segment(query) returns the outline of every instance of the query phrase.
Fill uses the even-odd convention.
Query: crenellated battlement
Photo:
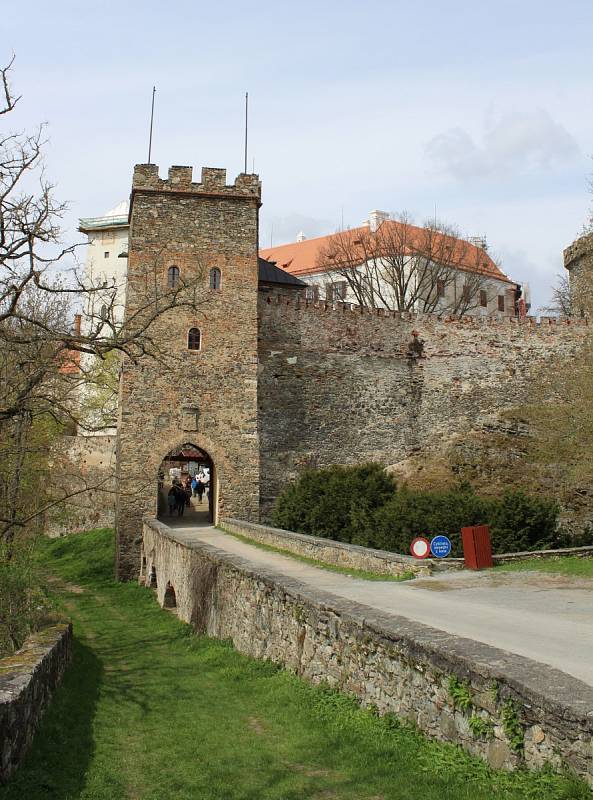
[[[434,313],[400,312],[379,308],[365,308],[352,303],[307,300],[298,296],[276,294],[260,300],[260,306],[264,312],[266,307],[274,307],[282,311],[325,316],[329,315],[383,320],[388,324],[411,323],[435,327],[476,328],[516,330],[528,331],[535,334],[540,333],[548,335],[552,332],[569,331],[577,335],[586,333],[590,327],[588,318],[560,318],[552,316],[529,316],[522,318],[503,316],[464,315],[460,316],[449,315],[445,316]]]
[[[258,175],[242,173],[237,176],[233,184],[227,185],[226,180],[226,170],[221,168],[203,167],[201,171],[201,179],[199,183],[193,181],[193,166],[170,166],[167,179],[160,178],[158,165],[152,164],[137,164],[134,168],[132,192],[154,192],[181,193],[210,196],[214,195],[230,197],[256,199],[259,203],[261,196],[261,184]]]

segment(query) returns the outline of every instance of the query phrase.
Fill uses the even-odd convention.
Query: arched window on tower
[[[220,290],[221,286],[221,273],[220,269],[215,267],[210,270],[210,289],[215,290]]]
[[[179,285],[180,272],[178,266],[172,266],[168,268],[167,284],[168,288],[177,288]]]
[[[201,332],[199,328],[191,328],[188,333],[188,349],[193,350],[201,350]]]

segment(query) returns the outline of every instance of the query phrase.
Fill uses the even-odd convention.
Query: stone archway
[[[175,590],[171,583],[169,581],[166,587],[164,596],[163,601],[163,608],[168,609],[177,609],[177,602]]]
[[[170,450],[163,459],[159,467],[157,495],[157,516],[170,524],[194,525],[199,526],[216,524],[218,515],[219,487],[218,473],[214,460],[206,450],[190,441],[186,442]],[[196,490],[191,488],[190,482],[194,477],[199,481]],[[183,503],[182,489],[189,495]]]
[[[157,580],[157,576],[156,569],[154,565],[152,565],[147,581],[149,587],[156,590],[158,587]]]

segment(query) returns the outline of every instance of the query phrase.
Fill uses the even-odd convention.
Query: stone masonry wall
[[[30,636],[23,647],[13,655],[0,660],[0,783],[5,783],[17,768],[30,747],[32,740],[53,693],[61,681],[65,670],[72,657],[72,629],[68,623],[51,627]]]
[[[575,321],[496,319],[488,318],[440,319],[434,315],[398,315],[387,312],[355,309],[346,304],[309,303],[259,297],[259,372],[258,393],[260,449],[260,488],[263,519],[267,518],[277,494],[307,466],[317,467],[373,461],[394,464],[417,451],[439,447],[448,437],[493,425],[500,410],[517,405],[537,368],[554,356],[569,359],[581,345],[589,329],[584,319]]]
[[[258,542],[335,566],[393,576],[410,575],[429,575],[436,571],[462,568],[461,559],[441,560],[430,558],[420,560],[407,555],[369,548],[239,520],[225,518],[219,522],[218,527],[229,533],[236,534]]]
[[[115,457],[116,437],[112,435],[100,436],[63,436],[57,442],[49,478],[52,485],[54,497],[59,497],[68,492],[79,492],[63,503],[51,509],[46,519],[45,532],[50,536],[59,536],[63,534],[103,527],[113,527],[115,520]]]
[[[576,316],[580,315],[593,316],[593,232],[576,239],[569,247],[564,250],[564,266],[569,272],[571,307],[572,313]]]
[[[181,305],[161,315],[150,327],[150,334],[161,350],[160,359],[143,358],[138,364],[124,361],[120,390],[118,436],[117,575],[130,578],[136,564],[142,515],[156,512],[158,470],[163,458],[172,450],[188,442],[206,451],[213,461],[215,490],[221,512],[257,519],[259,512],[259,452],[257,432],[257,291],[258,271],[257,248],[260,185],[256,175],[239,175],[234,184],[227,187],[224,170],[204,168],[201,183],[193,183],[191,167],[171,167],[167,181],[159,178],[156,165],[140,165],[135,168],[132,194],[126,306],[126,324],[135,325],[134,315],[154,293],[154,286],[165,292],[169,267],[178,266],[181,281],[189,285],[179,299],[195,299],[196,309]],[[188,350],[188,329],[195,327],[201,330],[201,350]],[[209,272],[214,266],[221,270],[222,282],[220,290],[209,289]]]
[[[146,518],[143,530],[143,563],[139,557],[137,568],[143,582],[153,573],[160,605],[174,588],[178,616],[200,632],[221,639],[231,639],[237,649],[251,656],[275,661],[313,683],[326,682],[384,713],[391,712],[416,724],[426,735],[457,743],[497,767],[513,767],[523,763],[532,768],[548,762],[557,767],[567,764],[593,783],[593,689],[575,678],[529,659],[391,615],[310,588],[293,579],[270,570],[255,570],[246,561],[200,542],[188,546],[175,539],[175,530]],[[463,688],[471,704],[464,710],[456,705],[452,685]]]

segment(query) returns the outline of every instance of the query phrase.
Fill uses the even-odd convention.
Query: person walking
[[[198,480],[195,475],[194,476],[191,482],[191,487],[194,498],[195,497],[197,496],[197,490]]]
[[[172,485],[169,490],[167,498],[169,512],[169,516],[172,516],[174,512],[177,505],[177,496],[176,498],[177,491],[175,485]]]
[[[177,513],[179,517],[183,516],[185,508],[187,497],[186,493],[182,485],[181,486],[176,487],[176,503]]]
[[[199,503],[201,504],[205,488],[205,486],[203,482],[199,479],[198,479],[196,487],[196,492],[199,499]]]

